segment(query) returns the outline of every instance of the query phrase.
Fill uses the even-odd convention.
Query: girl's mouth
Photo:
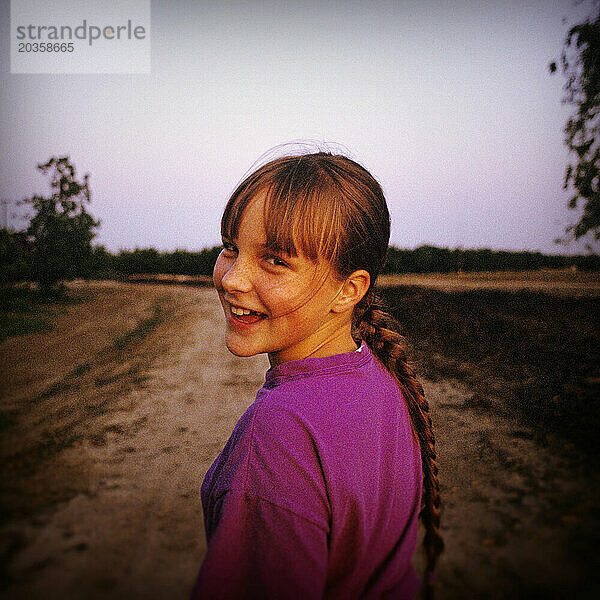
[[[254,311],[235,306],[230,304],[229,306],[231,315],[231,318],[234,323],[242,323],[248,325],[256,323],[262,320],[267,317],[267,315],[258,311]]]

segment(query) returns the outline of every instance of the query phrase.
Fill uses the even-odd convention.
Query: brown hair
[[[234,192],[224,211],[221,226],[223,237],[235,239],[244,210],[258,192],[265,195],[265,223],[267,246],[275,250],[295,255],[300,251],[308,258],[316,261],[319,257],[327,259],[341,278],[347,277],[355,270],[364,269],[370,273],[371,281],[368,292],[355,308],[353,319],[353,335],[363,340],[393,376],[401,388],[410,416],[413,430],[420,444],[423,476],[423,490],[420,516],[425,527],[423,543],[426,555],[425,591],[431,595],[431,577],[438,557],[444,546],[439,529],[440,517],[440,497],[433,428],[427,400],[413,370],[407,363],[404,340],[398,332],[398,323],[385,309],[381,301],[373,292],[373,286],[385,260],[390,234],[390,220],[387,206],[381,187],[368,171],[354,161],[342,155],[319,152],[297,156],[285,156],[268,162],[245,179]]]

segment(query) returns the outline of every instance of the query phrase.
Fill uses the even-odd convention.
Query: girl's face
[[[224,310],[227,324],[226,343],[230,351],[237,356],[248,356],[268,352],[271,365],[310,356],[324,356],[351,351],[356,348],[350,334],[351,311],[331,310],[344,284],[334,277],[332,269],[326,261],[314,262],[300,254],[294,257],[275,254],[265,247],[266,237],[263,214],[264,199],[260,194],[250,202],[244,211],[236,239],[223,239],[224,248],[216,262],[213,275],[214,283]]]

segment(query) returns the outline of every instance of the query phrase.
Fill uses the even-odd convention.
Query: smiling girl
[[[425,526],[426,591],[431,591],[431,573],[444,546],[439,531],[439,488],[431,418],[420,385],[408,364],[395,321],[382,307],[372,289],[386,257],[390,228],[389,212],[380,186],[363,167],[346,157],[323,152],[278,158],[263,166],[241,183],[226,206],[222,221],[223,250],[215,263],[214,282],[226,316],[226,345],[237,357],[268,353],[271,367],[255,400],[237,424],[227,444],[206,475],[202,490],[208,550],[196,581],[193,598],[342,599],[415,598],[420,583],[412,565],[419,514]]]

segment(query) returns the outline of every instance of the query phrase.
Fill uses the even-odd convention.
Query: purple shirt
[[[206,475],[201,489],[208,549],[196,582],[192,598],[233,600],[267,598],[276,600],[415,598],[420,584],[411,561],[415,549],[422,480],[419,446],[412,433],[409,416],[401,393],[393,378],[363,342],[360,352],[290,361],[268,369],[264,386],[237,424],[227,444]]]

